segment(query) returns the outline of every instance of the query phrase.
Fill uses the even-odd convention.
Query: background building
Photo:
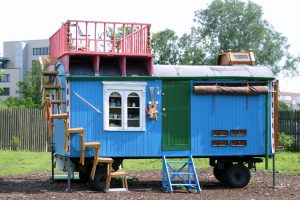
[[[5,75],[0,78],[0,84],[3,90],[0,94],[0,100],[4,99],[10,96],[19,96],[16,92],[18,88],[17,83],[25,78],[26,73],[31,71],[32,66],[38,61],[39,56],[47,56],[49,53],[49,39],[44,39],[40,40],[15,41],[3,42],[3,57],[0,57],[0,68],[4,69]]]
[[[288,92],[280,92],[279,100],[280,100],[286,104],[291,105],[295,105],[300,104],[300,93]]]

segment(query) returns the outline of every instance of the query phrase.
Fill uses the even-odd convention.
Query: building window
[[[103,82],[103,88],[104,120],[104,130],[115,131],[145,131],[145,116],[146,118],[145,109],[145,92],[146,82]]]
[[[33,48],[33,55],[48,55],[49,53],[49,48],[48,47],[44,47],[42,48]]]
[[[1,76],[0,77],[0,82],[10,82],[10,74],[5,74]]]
[[[9,96],[10,94],[10,88],[2,88],[2,90],[0,90],[0,96]]]

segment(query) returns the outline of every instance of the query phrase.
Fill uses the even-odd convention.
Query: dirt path
[[[72,192],[64,192],[67,186],[66,181],[62,181],[52,184],[49,178],[48,174],[36,174],[17,176],[0,177],[0,199],[28,199],[32,200],[37,199],[61,199],[65,200],[74,199],[127,199],[186,199],[247,199],[251,200],[260,199],[300,199],[300,176],[288,174],[276,174],[276,189],[272,189],[272,174],[261,171],[253,172],[250,184],[246,187],[241,189],[233,189],[217,181],[210,170],[203,170],[198,172],[202,189],[202,194],[192,193],[176,192],[173,194],[166,193],[161,190],[161,175],[160,171],[131,172],[130,175],[138,179],[138,181],[130,182],[129,185],[129,192],[119,192],[103,193],[90,191],[88,185],[77,182],[73,182],[71,186]]]

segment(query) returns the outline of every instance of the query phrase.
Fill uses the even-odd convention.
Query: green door
[[[162,102],[162,150],[190,150],[190,90],[191,90],[189,81],[163,81]]]

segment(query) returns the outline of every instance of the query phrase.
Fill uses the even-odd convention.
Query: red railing
[[[68,20],[59,30],[50,37],[50,55],[54,57],[59,57],[67,53],[77,53],[106,54],[140,55],[146,55],[150,56],[151,52],[150,47],[150,24],[136,23],[108,22],[87,21],[73,20]]]

